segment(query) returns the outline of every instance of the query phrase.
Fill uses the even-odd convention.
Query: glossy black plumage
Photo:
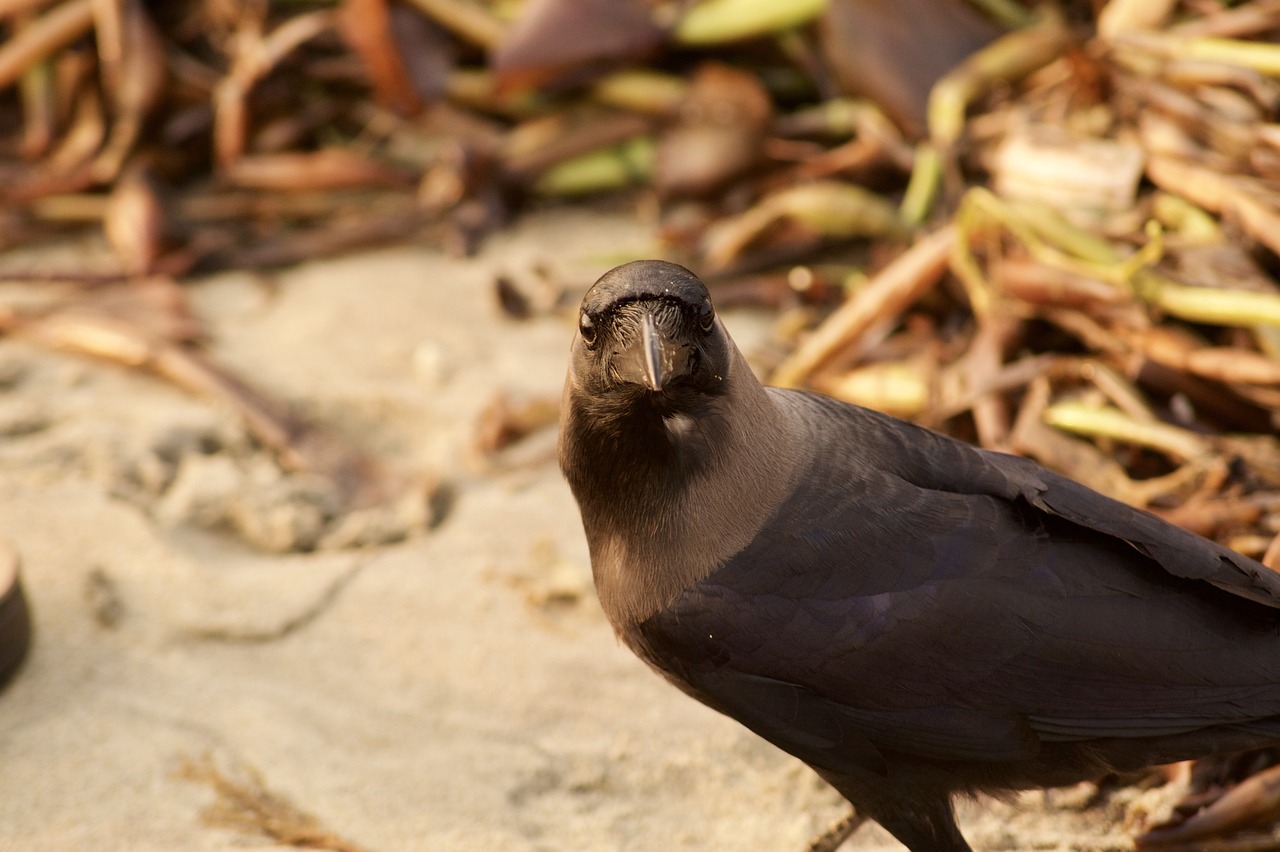
[[[602,605],[623,642],[674,684],[811,765],[854,804],[914,850],[967,850],[951,815],[951,794],[1070,783],[1106,772],[1280,741],[1280,577],[1254,561],[1090,490],[1023,459],[987,452],[895,419],[816,395],[761,387],[710,310],[705,288],[681,266],[646,260],[608,272],[584,299],[585,332],[574,343],[562,414],[561,463],[581,508]],[[657,331],[666,350],[646,357]]]

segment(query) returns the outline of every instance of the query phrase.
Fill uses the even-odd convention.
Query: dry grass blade
[[[815,376],[813,384],[825,393],[843,400],[905,418],[921,417],[930,409],[936,382],[936,363],[927,353],[908,360],[877,362],[853,369],[836,376]]]
[[[1205,844],[1210,838],[1228,834],[1241,828],[1274,818],[1280,811],[1280,767],[1271,767],[1248,778],[1227,792],[1203,810],[1177,825],[1156,828],[1138,838],[1138,848],[1164,849],[1171,845],[1194,844],[1197,849],[1210,848]]]
[[[795,2],[779,3],[772,0],[703,0],[686,8],[675,27],[674,34],[676,41],[684,45],[705,45],[727,42],[780,31],[805,24],[817,16],[829,0],[795,0]]]
[[[119,29],[118,61],[104,65],[104,77],[113,107],[113,119],[110,133],[104,148],[93,163],[92,172],[94,179],[101,183],[108,183],[115,179],[138,139],[146,119],[159,104],[166,84],[167,66],[161,37],[139,0],[128,0],[119,5],[98,3],[95,12],[105,7],[111,9],[113,18],[119,15],[110,28],[104,27],[100,16],[97,29],[100,39],[107,29]],[[115,49],[108,51],[100,47],[99,54],[117,53]]]
[[[1061,375],[1077,376],[1088,366],[1066,356],[1047,354],[1043,355],[1029,355],[1002,365],[998,371],[981,376],[978,382],[973,381],[966,359],[944,368],[937,383],[938,393],[926,413],[929,423],[939,423],[971,409],[977,401],[990,394],[1008,394],[1022,389],[1038,379]]]
[[[216,765],[212,757],[206,754],[200,759],[186,759],[176,773],[180,779],[209,787],[215,793],[216,799],[202,814],[202,820],[210,826],[227,829],[287,846],[336,852],[368,852],[364,847],[339,835],[325,827],[318,817],[298,807],[282,795],[269,789],[261,775],[255,768],[246,764],[238,766],[233,778]]]
[[[965,358],[964,370],[969,386],[979,385],[986,376],[997,374],[1003,363],[1006,349],[1018,332],[1018,323],[1010,318],[990,314],[983,317]],[[976,396],[972,405],[972,413],[980,444],[987,449],[1007,450],[1010,425],[1008,404],[1003,396],[993,391]]]
[[[1203,341],[1155,328],[1132,339],[1133,348],[1158,362],[1178,370],[1227,384],[1254,384],[1267,385],[1280,384],[1280,362],[1254,351],[1231,347],[1213,347],[1204,345]]]
[[[953,227],[945,227],[926,237],[908,249],[814,331],[774,372],[771,382],[784,387],[797,386],[815,371],[857,340],[858,336],[883,318],[896,316],[936,284],[946,270],[957,234]]]
[[[267,34],[262,33],[259,21],[246,17],[234,41],[236,48],[231,71],[218,85],[214,93],[214,146],[216,162],[225,167],[233,163],[245,149],[248,123],[246,98],[253,86],[286,56],[306,42],[334,28],[335,12],[330,10],[318,10],[290,18]]]
[[[68,0],[21,29],[17,36],[9,39],[0,46],[0,90],[8,87],[37,63],[43,60],[55,51],[71,43],[89,31],[93,21],[93,0]]]
[[[1048,378],[1040,377],[1032,382],[1022,403],[1010,434],[1010,446],[1015,452],[1028,456],[1101,492],[1136,506],[1146,506],[1146,498],[1128,477],[1121,465],[1089,443],[1069,436],[1045,424],[1043,414],[1049,404],[1051,388]]]
[[[57,0],[0,0],[0,19],[10,18],[25,14],[39,11],[45,7],[53,4]]]
[[[1154,510],[1156,514],[1168,521],[1205,537],[1218,537],[1231,530],[1247,529],[1263,515],[1261,507],[1239,500],[1224,500],[1218,495],[1199,495],[1172,509]]]
[[[1202,457],[1210,451],[1209,445],[1199,436],[1187,430],[1166,424],[1135,419],[1116,408],[1091,406],[1077,402],[1062,402],[1048,406],[1043,415],[1045,423],[1077,434],[1114,439],[1164,452],[1180,460],[1186,461]]]
[[[238,158],[224,169],[224,176],[228,183],[245,188],[287,190],[301,189],[310,191],[374,187],[406,187],[412,184],[412,175],[402,170],[375,161],[357,152],[342,147],[317,151],[246,155]]]
[[[721,220],[704,235],[703,253],[710,268],[714,270],[723,269],[742,254],[747,246],[757,242],[779,226],[792,225],[811,235],[827,239],[879,238],[905,236],[906,229],[893,205],[882,197],[855,185],[836,181],[814,181],[779,190],[768,195],[753,207],[740,215]]]
[[[91,299],[85,299],[37,317],[10,317],[4,328],[48,346],[148,370],[193,393],[225,405],[240,414],[251,434],[276,454],[285,469],[319,474],[335,485],[348,511],[399,501],[417,490],[425,501],[426,487],[393,473],[350,443],[316,423],[312,423],[214,364],[185,343],[198,335],[198,329],[186,311],[181,292],[162,279],[151,279],[151,287],[134,286],[102,290]]]
[[[1070,32],[1060,15],[1047,6],[1042,8],[1042,18],[1037,23],[1007,35],[969,57],[937,83],[930,95],[928,106],[928,124],[930,137],[937,149],[944,152],[950,151],[963,132],[966,108],[981,93],[987,91],[994,83],[1020,79],[1057,58],[1069,42]]]
[[[514,181],[533,183],[554,167],[645,135],[652,129],[652,123],[644,117],[592,108],[586,110],[562,112],[525,122],[513,129],[508,136],[502,155],[503,166]]]
[[[1112,38],[1120,34],[1131,31],[1157,30],[1163,27],[1177,4],[1177,0],[1111,0],[1098,15],[1097,23],[1099,35],[1104,38]]]
[[[1184,36],[1243,37],[1255,36],[1273,30],[1280,25],[1280,3],[1275,0],[1259,0],[1251,3],[1242,4],[1233,8],[1225,7],[1215,10],[1214,14],[1190,18],[1170,28],[1171,33]]]
[[[1077,309],[1097,308],[1125,303],[1128,299],[1123,292],[1107,283],[1075,271],[1052,266],[1025,257],[1013,256],[1004,258],[991,271],[991,283],[1000,291],[1027,305],[1038,306],[1058,306]]]
[[[856,812],[852,812],[840,818],[819,835],[810,840],[806,847],[805,852],[836,852],[861,826],[865,822],[866,817]]]
[[[1171,193],[1182,195],[1194,203],[1230,219],[1235,219],[1252,236],[1275,252],[1280,253],[1280,215],[1273,200],[1268,200],[1258,194],[1261,187],[1251,186],[1251,182],[1188,162],[1165,156],[1152,156],[1147,164],[1147,174],[1154,183]]]

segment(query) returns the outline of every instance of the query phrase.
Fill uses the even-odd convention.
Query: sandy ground
[[[249,798],[278,815],[291,805],[313,816],[321,829],[366,850],[508,850],[798,849],[844,809],[809,770],[664,684],[617,644],[594,599],[576,507],[553,462],[553,430],[536,435],[487,470],[469,452],[477,416],[499,391],[525,398],[558,394],[572,322],[562,315],[517,322],[500,316],[491,291],[495,272],[522,274],[539,262],[582,287],[615,263],[653,253],[649,228],[622,214],[563,210],[530,216],[467,261],[410,246],[310,265],[268,278],[228,273],[192,284],[193,305],[210,330],[212,356],[407,472],[430,472],[449,486],[449,508],[431,529],[394,545],[270,556],[207,519],[220,503],[260,488],[262,475],[235,416],[146,375],[12,340],[0,341],[0,532],[19,548],[37,626],[35,651],[16,683],[0,697],[0,850],[143,850],[259,848],[271,841],[216,820],[217,779],[257,790]],[[983,803],[964,809],[970,837],[985,849],[1109,848],[1107,814],[1077,812],[1071,795],[1056,797],[1047,815],[1036,793],[1013,807]],[[877,828],[861,831],[847,848],[896,848]],[[759,338],[762,318],[729,317],[740,339]]]

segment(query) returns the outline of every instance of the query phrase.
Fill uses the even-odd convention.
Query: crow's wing
[[[798,418],[806,422],[815,439],[825,443],[820,454],[846,466],[855,476],[858,470],[880,470],[923,488],[961,494],[984,495],[1025,502],[1044,513],[1129,544],[1151,557],[1154,563],[1175,576],[1207,581],[1224,590],[1280,609],[1280,574],[1230,549],[1101,494],[1023,458],[983,450],[902,420],[818,395],[774,390],[774,398],[796,412]]]
[[[819,460],[748,547],[626,636],[635,649],[695,695],[810,763],[841,771],[882,768],[885,751],[946,760],[1012,761],[1032,758],[1044,742],[1175,736],[1222,726],[1280,729],[1280,584],[1264,566],[1017,458],[987,453],[889,418],[811,397],[797,397],[820,419],[804,440],[819,441]]]

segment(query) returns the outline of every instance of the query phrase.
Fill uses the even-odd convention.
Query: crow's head
[[[602,401],[611,398],[677,412],[697,405],[700,399],[721,393],[733,356],[733,346],[718,319],[705,285],[685,268],[668,262],[648,260],[621,265],[602,276],[583,298],[571,360],[571,376],[580,391]]]

